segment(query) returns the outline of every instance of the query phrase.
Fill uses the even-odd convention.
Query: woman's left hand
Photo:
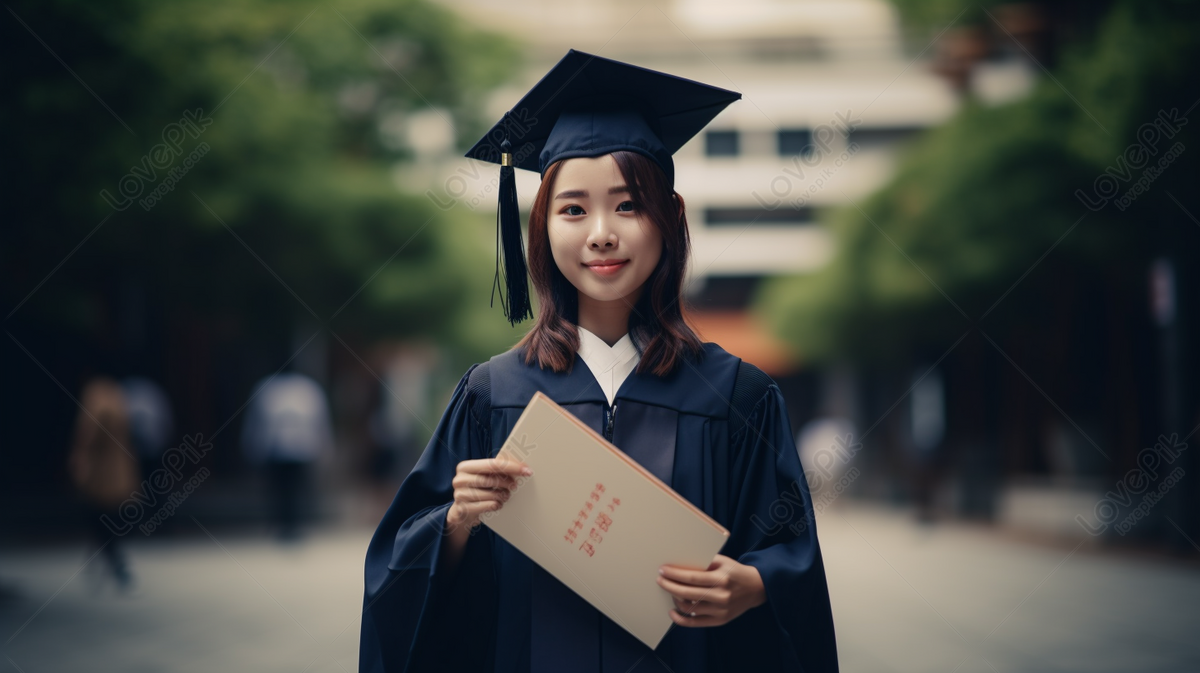
[[[673,596],[676,609],[669,612],[673,621],[681,626],[696,627],[718,626],[728,623],[746,611],[766,602],[767,597],[760,573],[755,567],[740,563],[730,557],[718,554],[707,570],[701,571],[666,565],[662,566],[657,583]]]

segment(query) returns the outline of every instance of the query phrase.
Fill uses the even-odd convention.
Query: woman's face
[[[661,235],[656,226],[632,202],[622,174],[611,154],[598,157],[580,157],[565,159],[557,174],[549,209],[547,227],[552,254],[563,275],[584,295],[598,302],[624,301],[631,306],[637,301],[639,291],[658,263],[662,249]]]

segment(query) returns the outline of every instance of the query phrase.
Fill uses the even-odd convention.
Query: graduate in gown
[[[571,50],[467,156],[501,164],[500,222],[509,318],[515,324],[529,313],[527,277],[531,276],[540,301],[535,325],[515,347],[464,372],[421,459],[403,483],[368,546],[359,671],[427,671],[637,673],[756,671],[836,672],[838,665],[831,607],[811,501],[780,390],[762,370],[697,337],[683,320],[680,302],[689,246],[683,197],[674,190],[673,153],[741,94]],[[479,522],[486,512],[499,509],[520,478],[537,479],[520,463],[494,459],[534,392],[548,395],[730,531],[730,538],[708,568],[663,567],[657,582],[674,599],[673,626],[655,650],[649,648]],[[529,215],[528,273],[515,210],[513,167],[540,171],[543,180]]]

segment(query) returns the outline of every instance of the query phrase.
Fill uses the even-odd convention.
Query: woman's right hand
[[[464,525],[469,529],[480,524],[480,517],[484,512],[498,510],[511,495],[511,491],[518,485],[517,477],[533,475],[527,465],[521,462],[497,458],[487,459],[465,460],[458,463],[456,473],[452,481],[454,502],[446,514],[446,524],[453,529]]]

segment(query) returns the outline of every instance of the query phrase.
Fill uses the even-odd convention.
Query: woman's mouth
[[[595,263],[585,264],[585,266],[594,272],[602,276],[610,276],[615,274],[628,265],[629,259],[618,261],[612,261],[606,260],[602,263]]]

